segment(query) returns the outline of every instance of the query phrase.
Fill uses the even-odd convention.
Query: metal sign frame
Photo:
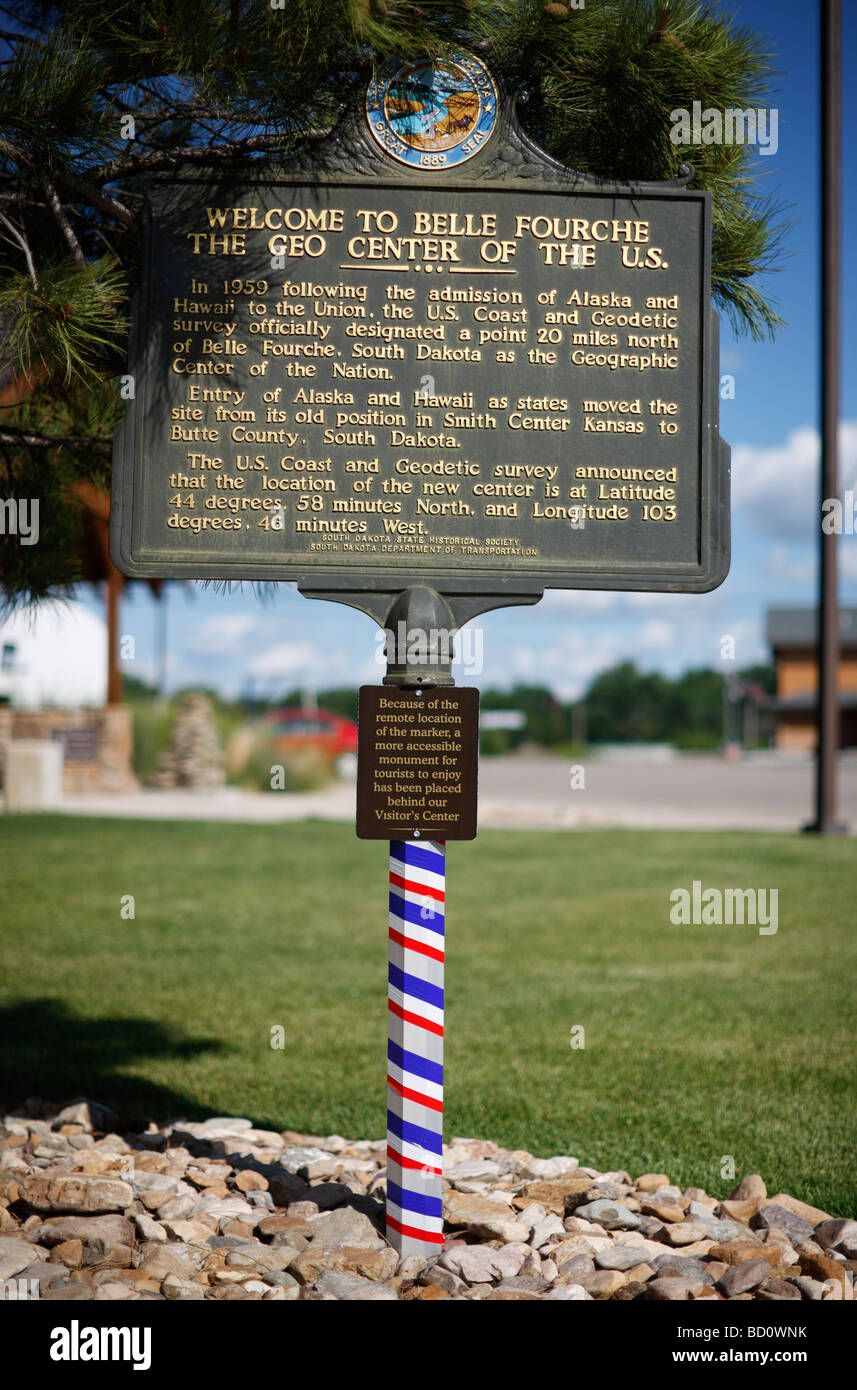
[[[525,135],[516,118],[514,101],[505,96],[498,108],[496,125],[482,148],[461,167],[427,172],[400,165],[382,150],[368,130],[362,105],[357,103],[334,133],[286,170],[244,168],[241,173],[193,169],[151,179],[153,190],[167,184],[189,192],[226,187],[351,186],[381,191],[408,188],[450,192],[514,191],[536,199],[545,192],[701,204],[699,311],[701,350],[697,359],[698,489],[695,563],[621,564],[610,560],[565,571],[505,566],[501,560],[477,570],[451,562],[429,570],[392,555],[383,562],[356,554],[350,563],[227,561],[200,547],[179,560],[173,551],[144,548],[141,543],[141,520],[146,482],[146,425],[153,385],[147,375],[152,343],[146,330],[159,289],[155,281],[150,208],[146,211],[145,255],[140,292],[134,313],[129,366],[138,388],[115,438],[111,552],[119,569],[129,577],[189,578],[295,582],[305,596],[330,599],[358,607],[382,623],[397,595],[416,584],[443,596],[459,624],[490,608],[537,601],[546,587],[693,592],[709,591],[723,582],[729,567],[729,449],[719,436],[719,319],[710,305],[711,194],[685,187],[692,173],[688,165],[677,182],[615,182],[584,176],[552,160]]]

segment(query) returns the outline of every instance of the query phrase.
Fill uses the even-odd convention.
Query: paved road
[[[479,821],[481,826],[555,827],[615,826],[687,829],[716,828],[795,830],[811,819],[813,768],[811,760],[781,759],[761,754],[730,763],[716,757],[684,756],[661,762],[590,759],[574,765],[552,756],[522,755],[483,759],[480,769]],[[325,791],[303,794],[250,794],[231,788],[205,792],[141,790],[132,794],[67,797],[61,809],[71,814],[153,818],[275,822],[314,817],[350,821],[354,815],[354,786],[341,784]],[[841,816],[857,831],[857,759],[849,755],[841,760],[839,780]]]
[[[483,823],[576,826],[610,825],[661,828],[702,828],[797,829],[812,818],[813,762],[753,756],[733,763],[715,757],[683,756],[660,763],[594,759],[575,764],[551,758],[484,759],[480,779],[480,813]],[[857,761],[846,757],[839,768],[840,808],[845,819],[857,830]],[[574,790],[572,783],[582,779],[585,785]]]

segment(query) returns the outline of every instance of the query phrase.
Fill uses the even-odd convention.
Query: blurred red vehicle
[[[261,725],[272,739],[275,746],[283,752],[291,751],[297,748],[314,748],[328,758],[342,776],[351,777],[356,776],[356,758],[358,739],[358,726],[354,721],[324,709],[305,709],[297,707],[272,711],[263,717]]]

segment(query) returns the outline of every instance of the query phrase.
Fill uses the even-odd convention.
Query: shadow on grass
[[[132,1074],[135,1060],[161,1058],[186,1061],[202,1054],[226,1051],[223,1041],[215,1038],[187,1038],[174,1028],[148,1018],[89,1018],[72,1012],[62,1000],[50,997],[16,1002],[0,1010],[0,1102],[7,1111],[17,1109],[29,1096],[63,1104],[82,1096],[103,1103],[115,1111],[125,1126],[138,1129],[152,1119],[160,1125],[176,1118],[201,1120],[215,1113],[181,1093]]]

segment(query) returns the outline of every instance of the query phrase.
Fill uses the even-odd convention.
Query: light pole
[[[821,445],[820,502],[839,496],[838,437],[840,389],[841,282],[841,0],[821,0],[821,18]],[[815,788],[815,820],[807,829],[820,834],[843,833],[836,820],[836,765],[839,743],[838,667],[839,651],[837,573],[837,537],[834,529],[821,530],[821,505],[819,509],[819,590],[817,619],[818,665],[818,733]]]

